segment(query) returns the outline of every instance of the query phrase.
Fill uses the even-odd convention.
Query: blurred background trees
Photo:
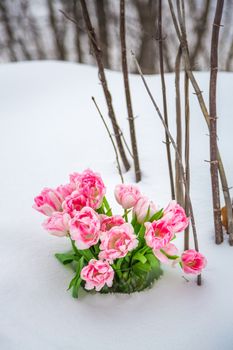
[[[95,60],[90,52],[88,38],[83,21],[79,0],[0,0],[0,62],[9,62],[29,60],[64,60],[95,65]],[[159,53],[157,20],[158,16],[158,0],[126,0],[126,25],[128,50],[133,50],[145,74],[159,73]],[[209,70],[210,45],[211,35],[210,27],[214,12],[215,1],[207,0],[190,0],[186,2],[187,30],[188,39],[190,46],[190,56],[193,70]],[[120,34],[119,29],[119,1],[113,0],[88,0],[87,4],[92,22],[96,29],[103,50],[105,67],[115,70],[121,70]],[[221,40],[219,44],[219,70],[233,71],[233,0],[226,0],[222,21],[224,28],[221,33]],[[173,26],[167,1],[163,1],[164,68],[166,72],[174,71],[175,58],[179,44]],[[75,24],[65,18],[59,10],[63,11],[79,24]],[[128,70],[136,72],[135,67],[132,62]]]

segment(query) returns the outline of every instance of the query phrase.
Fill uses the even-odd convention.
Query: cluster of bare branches
[[[52,59],[76,61],[89,64],[96,64],[95,59],[89,55],[88,46],[88,37],[82,15],[80,0],[39,0],[35,1],[23,0],[0,0],[0,62],[42,59]],[[155,40],[157,33],[155,23],[158,23],[159,13],[158,8],[160,0],[127,0],[126,5],[125,25],[129,46],[134,51],[140,65],[145,73],[160,73],[160,50]],[[104,67],[116,70],[121,70],[121,54],[118,49],[121,41],[119,30],[120,21],[118,0],[89,0],[87,4],[90,18],[96,30],[96,34],[102,44],[103,63]],[[189,19],[187,29],[192,34],[189,39],[190,43],[190,63],[193,70],[209,70],[209,44],[211,37],[210,26],[215,10],[213,1],[209,0],[200,1],[186,1],[186,12]],[[219,47],[221,54],[218,67],[222,70],[233,70],[233,46],[232,42],[233,32],[233,4],[231,0],[225,0],[225,5],[223,11],[223,19],[225,27]],[[175,67],[172,57],[176,54],[176,33],[172,24],[167,1],[163,1],[163,66],[164,72],[174,71]],[[64,18],[60,9],[80,24],[75,26]],[[127,65],[130,72],[136,71],[134,63]]]
[[[213,23],[210,57],[211,67],[210,71],[209,112],[203,97],[202,92],[196,79],[193,73],[191,62],[191,57],[186,33],[185,16],[185,5],[184,0],[177,0],[176,3],[176,11],[175,11],[172,0],[168,0],[169,5],[172,18],[181,50],[182,58],[184,63],[185,77],[185,108],[186,134],[185,149],[186,175],[189,183],[190,172],[189,169],[189,142],[188,138],[189,132],[189,115],[188,94],[187,92],[189,80],[196,94],[203,115],[208,126],[210,138],[210,161],[212,189],[214,221],[215,227],[215,240],[217,244],[220,244],[223,240],[219,186],[219,181],[218,176],[220,177],[227,215],[229,239],[229,243],[233,246],[233,234],[232,207],[228,183],[225,171],[218,147],[217,140],[217,117],[216,94],[218,63],[218,45],[219,29],[221,25],[222,12],[223,8],[223,0],[218,0],[217,3]],[[188,244],[188,235],[185,241],[186,247]],[[179,173],[177,178],[180,178]]]

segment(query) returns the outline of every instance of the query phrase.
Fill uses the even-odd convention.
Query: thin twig
[[[138,62],[134,53],[132,53],[136,66],[144,85],[153,105],[154,106],[161,121],[164,127],[173,147],[177,155],[178,160],[181,168],[182,170],[182,178],[185,188],[187,194],[187,198],[189,202],[190,214],[193,233],[194,243],[196,251],[199,251],[197,234],[194,216],[192,204],[188,187],[186,182],[185,173],[181,158],[176,144],[173,137],[170,132],[165,122],[158,106],[154,99],[154,98],[148,86],[143,74],[140,66]],[[201,286],[201,275],[198,275],[197,284]]]
[[[124,81],[124,85],[128,117],[130,133],[131,140],[131,144],[133,155],[136,182],[139,182],[141,179],[141,173],[140,169],[138,151],[137,146],[137,142],[135,129],[133,112],[131,98],[129,82],[128,75],[128,70],[127,57],[126,44],[125,21],[125,0],[120,0],[120,30],[121,48],[122,68]]]
[[[190,151],[190,118],[189,97],[189,79],[187,74],[186,72],[184,78],[185,80],[184,85],[185,89],[184,93],[185,97],[185,170],[186,182],[189,190],[190,192],[190,167],[189,163]],[[185,229],[184,242],[184,248],[185,250],[189,249],[189,226]],[[185,194],[185,211],[187,216],[189,216],[189,205],[186,193]]]
[[[162,88],[163,100],[163,105],[164,119],[167,126],[169,125],[168,123],[167,102],[166,91],[166,87],[164,75],[164,69],[163,48],[163,43],[162,36],[163,38],[162,27],[162,0],[159,0],[158,17],[158,31],[159,51],[160,71]],[[167,157],[169,174],[170,182],[171,194],[171,198],[175,200],[175,192],[174,183],[173,172],[171,154],[169,138],[166,132],[165,132]]]
[[[116,158],[117,166],[121,180],[122,183],[124,183],[124,179],[122,173],[119,159],[117,149],[112,136],[107,124],[105,121],[105,120],[102,113],[101,112],[96,102],[94,97],[92,97],[92,101],[93,101],[98,112],[102,120],[107,131],[109,137],[113,146]]]
[[[186,181],[189,192],[190,192],[190,167],[189,163],[190,137],[190,120],[189,97],[189,79],[187,74],[185,71],[184,80],[184,89],[185,111],[185,173]],[[184,0],[181,0],[181,10],[180,7],[180,2],[177,3],[178,8],[178,12],[180,12],[180,17],[182,32],[183,36],[187,45],[186,25],[185,20],[185,5]],[[184,250],[188,250],[189,248],[189,226],[185,229],[184,238]],[[185,211],[187,216],[191,215],[190,214],[189,211],[189,204],[186,192],[185,193]]]
[[[182,51],[180,46],[176,57],[175,68],[175,80],[176,102],[176,127],[177,131],[176,138],[176,142],[179,154],[182,160],[182,131],[181,110],[180,85],[180,68]],[[182,178],[182,172],[180,166],[179,161],[176,154],[175,168],[176,170],[176,199],[178,203],[182,206],[184,205],[184,198]]]

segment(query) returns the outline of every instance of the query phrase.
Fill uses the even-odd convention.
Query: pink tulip
[[[170,228],[165,221],[161,220],[159,220],[151,223],[146,221],[145,225],[146,229],[145,234],[145,238],[147,245],[156,251],[162,249],[167,246],[170,242],[174,235]]]
[[[67,184],[65,185],[61,185],[58,187],[57,187],[56,191],[62,199],[64,201],[74,190],[73,186],[71,184]]]
[[[75,215],[70,222],[70,231],[71,237],[75,242],[78,249],[83,250],[87,249],[94,245],[98,242],[100,234],[100,221],[98,215],[92,208],[88,207],[84,207],[78,212]]]
[[[70,215],[66,213],[62,212],[54,212],[48,219],[47,218],[43,224],[42,223],[43,228],[53,235],[60,237],[67,236],[69,232],[69,227]]]
[[[100,251],[99,258],[104,260],[108,260],[111,264],[115,259],[125,257],[129,251],[131,251],[137,247],[138,241],[133,229],[132,225],[125,223],[124,225],[118,226],[113,227],[102,236],[101,237]]]
[[[112,227],[119,226],[125,223],[125,220],[121,217],[123,216],[117,215],[109,217],[105,215],[100,215],[101,225],[101,229],[99,229],[103,232],[109,231]]]
[[[148,219],[152,217],[158,210],[157,206],[145,196],[141,196],[134,207],[134,213],[136,216],[138,222],[142,224],[144,221],[146,217],[146,215],[148,215]],[[149,208],[149,212],[148,214],[148,210]]]
[[[44,188],[39,196],[35,197],[34,199],[35,205],[34,203],[33,208],[45,215],[50,216],[56,211],[61,211],[62,209],[62,199],[57,191],[53,189],[48,188]]]
[[[172,229],[174,233],[179,233],[185,230],[186,228],[189,224],[189,217],[188,219],[183,208],[173,200],[169,204],[165,209],[164,211],[163,220],[168,222],[168,224]]]
[[[174,244],[170,243],[168,243],[168,245],[162,248],[162,252],[160,249],[153,250],[154,255],[155,255],[160,262],[167,264],[171,261],[167,255],[172,256],[176,256],[178,254],[178,250],[176,246]],[[172,260],[172,264],[173,262],[174,264],[174,260]]]
[[[181,263],[183,271],[188,274],[192,274],[197,275],[201,273],[202,269],[206,267],[207,262],[206,258],[200,253],[192,249],[191,249],[183,252],[183,253],[181,256]]]
[[[93,259],[91,259],[88,264],[88,265],[83,268],[81,272],[81,277],[85,282],[86,280],[85,289],[90,290],[95,288],[97,290],[95,291],[99,291],[104,287],[105,283],[108,287],[111,287],[113,283],[114,275],[114,271],[110,265],[106,262],[101,261]]]
[[[104,196],[105,196],[106,190],[105,186],[99,174],[95,173],[91,170],[87,169],[82,174],[76,173],[70,175],[70,179],[71,185],[75,187],[79,194],[84,196],[84,197],[88,198],[89,204],[93,209],[97,209],[101,207]]]
[[[125,209],[129,209],[135,206],[137,202],[141,196],[141,194],[138,188],[134,185],[132,185],[120,184],[115,187],[115,197],[118,203]]]
[[[62,205],[63,210],[70,214],[71,218],[72,217],[83,208],[87,206],[89,206],[89,201],[85,196],[80,194],[79,191],[75,190],[77,191],[73,191],[72,194],[68,195]]]

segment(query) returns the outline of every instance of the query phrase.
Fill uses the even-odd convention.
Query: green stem
[[[124,211],[124,215],[122,217],[126,220],[124,221],[128,222],[128,214],[130,213],[131,209],[129,210],[125,209]]]
[[[103,199],[103,205],[105,206],[108,216],[112,216],[112,211],[110,206],[105,196]]]
[[[80,254],[76,246],[75,245],[75,244],[70,235],[69,236],[72,246],[74,253],[78,255],[79,257]]]
[[[69,237],[72,245],[72,247],[74,251],[75,255],[80,256],[80,255],[84,257],[87,262],[88,262],[92,259],[96,259],[96,258],[93,253],[92,253],[90,249],[82,250],[78,250],[75,244],[75,243],[70,236],[69,234]]]
[[[120,269],[117,269],[117,268],[116,264],[112,264],[112,267],[117,274],[117,275],[119,278],[120,280],[122,277],[122,273]]]

